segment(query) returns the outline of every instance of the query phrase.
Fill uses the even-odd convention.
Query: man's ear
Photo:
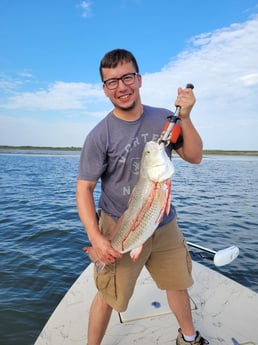
[[[138,84],[139,82],[139,88],[141,88],[142,84],[142,78],[141,74],[137,74]]]

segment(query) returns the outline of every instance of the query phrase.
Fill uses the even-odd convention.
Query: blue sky
[[[100,58],[108,51],[115,48],[124,48],[132,51],[137,58],[143,78],[141,93],[143,103],[155,106],[166,107],[173,110],[178,87],[190,82],[194,83],[197,102],[192,112],[192,118],[202,137],[206,149],[258,150],[258,0],[252,0],[162,0],[158,1],[148,0],[36,0],[0,0],[0,145],[77,146],[81,146],[88,132],[112,107],[103,93],[98,70]]]

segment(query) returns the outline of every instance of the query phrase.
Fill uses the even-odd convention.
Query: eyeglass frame
[[[140,74],[136,72],[130,72],[132,73],[127,73],[122,76],[119,78],[111,78],[103,81],[103,83],[107,88],[109,90],[114,90],[118,87],[119,83],[119,79],[120,80],[122,81],[124,85],[128,86],[133,84],[135,81],[135,77]],[[124,81],[124,78],[128,76],[132,76],[134,77],[132,82],[130,84],[126,84]],[[109,82],[110,81],[116,81],[117,83],[116,87],[110,89],[108,86],[107,82]]]

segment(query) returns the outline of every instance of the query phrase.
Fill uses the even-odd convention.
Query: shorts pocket
[[[188,248],[186,241],[184,241],[184,245],[186,249],[186,260],[187,268],[190,275],[192,272],[192,261]]]
[[[105,296],[109,296],[109,298],[115,299],[117,298],[116,283],[116,277],[115,273],[116,269],[116,264],[109,264],[111,265],[106,265],[103,270],[99,273],[95,272],[94,274],[95,284],[98,290],[105,299]]]

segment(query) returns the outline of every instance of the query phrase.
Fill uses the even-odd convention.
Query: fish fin
[[[138,259],[141,253],[143,248],[143,244],[138,247],[132,250],[131,249],[130,255],[133,261],[136,262]]]
[[[94,263],[97,273],[99,273],[104,269],[105,265],[105,263],[101,261],[96,253],[96,252],[93,247],[84,247],[83,250],[89,256],[90,260]]]
[[[167,195],[166,204],[166,208],[165,210],[167,215],[169,214],[171,205],[171,196],[172,182],[169,178],[166,182],[167,188]]]
[[[163,182],[159,185],[158,196],[160,203],[160,211],[157,218],[155,223],[158,224],[161,222],[163,217],[164,213],[169,214],[170,208],[171,182],[171,180],[169,179]]]

